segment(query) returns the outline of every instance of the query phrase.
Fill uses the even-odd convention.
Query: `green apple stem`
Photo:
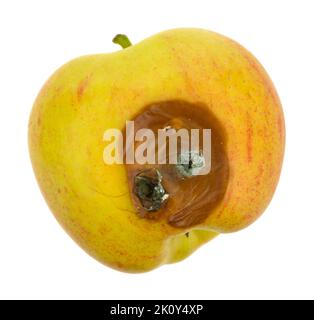
[[[119,45],[124,49],[128,47],[132,46],[132,44],[127,36],[123,34],[119,34],[115,36],[112,41],[114,41],[112,42]]]

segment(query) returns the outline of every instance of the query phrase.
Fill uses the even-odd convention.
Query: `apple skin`
[[[56,71],[45,84],[35,101],[29,122],[29,150],[34,171],[41,190],[52,212],[68,234],[88,253],[101,262],[120,271],[131,272],[145,272],[164,264],[181,260],[218,234],[237,231],[251,224],[261,215],[271,200],[279,178],[284,153],[285,131],[283,114],[279,98],[269,77],[255,57],[236,42],[216,33],[200,29],[174,29],[157,34],[135,45],[114,53],[83,56],[69,62]],[[204,222],[191,228],[183,229],[171,227],[165,220],[157,221],[148,220],[139,217],[132,203],[128,186],[125,167],[121,165],[107,165],[103,162],[102,155],[104,147],[103,134],[107,128],[123,129],[126,120],[132,119],[144,106],[156,101],[180,100],[205,104],[225,128],[227,138],[226,153],[228,157],[230,174],[227,189],[223,199],[212,211]]]

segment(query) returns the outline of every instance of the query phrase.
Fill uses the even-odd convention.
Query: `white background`
[[[39,298],[152,299],[163,298],[167,299],[300,298],[314,298],[314,150],[313,146],[314,114],[313,92],[314,88],[314,1],[240,1],[196,1],[170,0],[146,1],[77,1],[22,1],[0,1],[0,134],[1,140],[0,163],[0,298]],[[80,249],[58,225],[39,192],[30,164],[27,145],[27,123],[32,104],[43,83],[56,68],[70,59],[85,54],[120,50],[110,41],[116,33],[127,33],[134,43],[163,30],[174,27],[199,27],[219,32],[235,39],[255,54],[271,75],[282,101],[287,125],[287,144],[282,176],[274,198],[264,215],[254,224],[241,232],[221,236],[204,246],[186,260],[177,264],[164,266],[149,273],[136,275],[120,273],[99,264]]]

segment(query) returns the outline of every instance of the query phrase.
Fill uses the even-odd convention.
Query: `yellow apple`
[[[284,120],[280,102],[271,80],[261,65],[251,53],[234,41],[216,33],[199,29],[176,29],[160,33],[132,46],[122,37],[116,39],[125,49],[112,53],[83,56],[68,62],[52,75],[41,90],[34,104],[29,123],[29,148],[33,167],[41,190],[50,208],[59,222],[69,235],[88,253],[101,262],[120,271],[131,272],[145,272],[164,264],[181,260],[218,234],[238,231],[255,221],[263,212],[271,200],[279,178],[284,152],[285,133]],[[175,101],[181,101],[178,110],[182,107],[182,115],[188,107],[192,113],[203,114],[204,121],[212,116],[223,138],[219,143],[226,163],[221,168],[219,175],[211,177],[208,196],[219,188],[223,191],[213,205],[203,208],[204,215],[198,220],[189,215],[189,223],[180,223],[167,215],[168,208],[177,208],[176,203],[184,204],[185,199],[170,195],[169,204],[165,204],[160,215],[155,219],[147,219],[147,215],[140,214],[135,202],[132,186],[126,165],[103,163],[103,153],[105,145],[103,137],[104,131],[109,128],[124,129],[126,121],[140,116],[149,105],[164,103],[170,108]],[[220,179],[226,182],[220,187]],[[218,157],[215,164],[219,167]]]

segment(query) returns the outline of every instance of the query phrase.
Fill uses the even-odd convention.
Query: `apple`
[[[285,131],[283,112],[277,93],[266,71],[252,54],[233,40],[213,32],[200,29],[175,29],[162,32],[132,46],[126,36],[119,35],[113,40],[124,48],[114,53],[82,56],[65,64],[51,76],[41,90],[34,104],[29,121],[29,150],[34,171],[41,190],[52,212],[65,231],[89,254],[107,266],[126,272],[145,272],[164,264],[179,261],[190,255],[193,251],[219,234],[238,231],[253,223],[264,211],[272,198],[279,178],[284,153]],[[135,130],[148,127],[154,134],[159,130],[188,128],[211,129],[211,171],[204,175],[193,175],[192,166],[201,160],[200,154],[189,154],[192,165],[176,164],[132,163],[105,163],[103,155],[108,142],[104,137],[105,130],[116,129],[125,134],[127,121],[134,121]],[[134,140],[134,153],[141,147],[140,141]],[[187,155],[181,152],[180,160]]]

